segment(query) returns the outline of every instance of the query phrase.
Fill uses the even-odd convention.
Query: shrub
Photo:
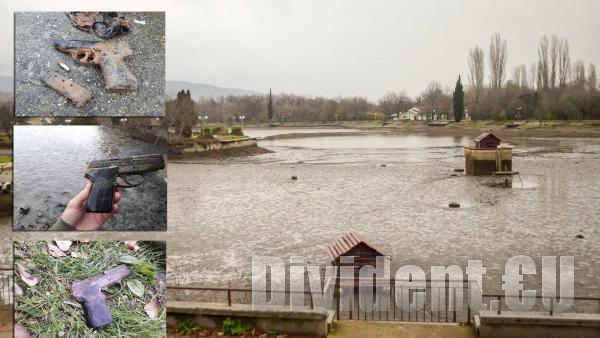
[[[203,330],[202,326],[193,322],[194,321],[190,318],[186,318],[183,320],[178,322],[176,326],[176,329],[177,333],[184,335],[190,335]]]
[[[244,135],[241,127],[233,127],[232,126],[230,135],[242,136]]]
[[[219,126],[212,129],[212,134],[215,135],[223,135],[227,134],[227,131],[223,128]]]
[[[239,336],[247,334],[251,332],[252,328],[246,325],[243,325],[239,319],[235,319],[227,318],[222,322],[222,329],[225,334],[228,334],[234,336]]]

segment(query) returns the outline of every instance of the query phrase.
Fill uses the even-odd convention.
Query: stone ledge
[[[496,311],[480,311],[479,314],[480,320],[482,324],[502,324],[537,325],[549,325],[572,326],[595,326],[600,327],[600,314],[580,313],[554,313],[553,317],[546,312],[526,312],[506,311],[498,315]]]
[[[327,310],[318,310],[304,309],[291,311],[289,307],[274,306],[267,309],[252,309],[252,305],[248,304],[233,304],[229,306],[226,304],[220,303],[178,302],[167,302],[168,313],[191,314],[217,316],[230,316],[243,317],[266,318],[298,319],[309,320],[325,320],[328,316]]]

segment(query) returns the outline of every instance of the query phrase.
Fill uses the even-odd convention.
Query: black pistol
[[[143,178],[140,182],[135,183],[131,183],[127,180],[129,176],[140,176],[148,172],[160,170],[165,168],[164,156],[160,154],[146,155],[134,156],[126,158],[119,158],[95,160],[88,162],[85,174],[85,177],[92,182],[92,187],[87,202],[87,212],[104,213],[112,212],[114,195],[117,188],[129,188],[138,186],[144,182]],[[125,184],[118,183],[118,179],[122,180]]]

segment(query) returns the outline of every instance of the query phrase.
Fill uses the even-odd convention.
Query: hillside
[[[256,95],[261,93],[249,90],[234,88],[215,87],[206,84],[180,81],[166,81],[166,95],[170,97],[175,97],[177,92],[182,89],[189,89],[194,99],[210,97],[231,96]],[[13,93],[14,89],[13,81],[13,77],[11,76],[0,75],[0,92],[3,97]]]
[[[177,92],[182,89],[186,90],[189,89],[193,98],[195,99],[211,97],[229,96],[260,95],[261,93],[250,90],[240,89],[234,88],[214,87],[211,85],[181,81],[166,81],[166,94],[170,97],[175,97]]]

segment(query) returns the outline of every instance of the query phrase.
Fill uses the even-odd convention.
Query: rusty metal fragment
[[[91,91],[85,87],[70,80],[55,72],[45,72],[41,74],[41,81],[74,103],[75,107],[79,108],[83,106],[86,102],[90,100],[92,96]]]
[[[128,33],[131,29],[131,24],[116,12],[68,12],[67,15],[74,26],[78,29],[94,33],[100,37],[105,38],[110,38],[118,35]]]
[[[138,87],[138,82],[136,78],[126,66],[124,59],[132,55],[133,52],[128,44],[123,41],[116,42],[100,41],[78,40],[70,40],[56,39],[53,42],[55,48],[64,53],[70,54],[75,61],[80,64],[91,64],[100,66],[105,83],[105,89],[113,91],[123,91],[136,90]]]

